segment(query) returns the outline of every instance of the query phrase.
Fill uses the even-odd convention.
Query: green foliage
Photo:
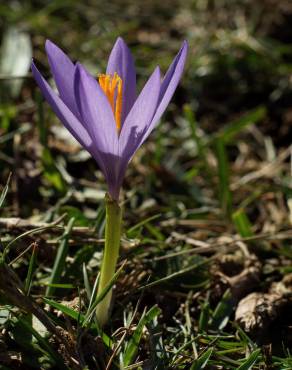
[[[225,215],[229,218],[232,207],[232,196],[230,191],[229,182],[229,164],[226,151],[224,139],[216,139],[216,150],[218,165],[219,193],[219,197],[222,209]]]
[[[211,357],[213,352],[213,348],[210,348],[205,352],[196,360],[192,364],[190,369],[193,370],[200,370],[205,368],[209,361],[210,357]]]
[[[253,366],[257,360],[260,354],[261,350],[259,349],[254,351],[253,351],[243,364],[238,367],[238,370],[250,370],[254,367]]]
[[[250,222],[244,210],[240,209],[239,210],[233,213],[232,218],[236,228],[239,233],[241,237],[249,237],[253,235]]]
[[[67,253],[68,255],[68,249],[69,249],[68,245],[69,239],[75,220],[74,218],[71,218],[60,240],[60,245],[57,252],[52,271],[50,276],[49,283],[49,284],[46,291],[46,297],[51,296],[54,294],[55,288],[53,284],[59,283],[62,274],[65,268]]]
[[[210,322],[211,327],[215,330],[222,330],[227,324],[229,320],[230,316],[233,311],[233,299],[230,291],[226,290],[222,297],[222,298],[218,303],[215,309],[211,318],[211,324]]]
[[[134,332],[128,341],[125,348],[123,356],[123,365],[126,366],[132,364],[135,358],[137,353],[138,353],[139,343],[141,339],[144,327],[151,324],[150,323],[161,313],[161,311],[156,305],[149,310],[143,312],[141,319],[140,319]]]

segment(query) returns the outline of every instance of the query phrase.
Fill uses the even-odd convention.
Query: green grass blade
[[[218,187],[220,204],[224,214],[229,218],[231,214],[232,204],[232,198],[229,185],[229,164],[226,149],[225,143],[223,139],[217,139],[215,143],[216,154],[218,163],[218,178],[219,182]]]
[[[59,354],[54,351],[45,338],[42,337],[32,326],[28,321],[20,317],[18,317],[18,324],[22,327],[25,332],[28,332],[32,334],[36,339],[42,348],[47,352],[51,359],[51,360],[58,369],[62,370],[66,370],[67,368],[64,364],[62,359],[59,355]]]
[[[124,366],[129,366],[134,360],[137,353],[139,344],[141,339],[143,330],[146,325],[152,321],[159,315],[161,311],[159,307],[155,306],[153,306],[149,311],[143,314],[134,332],[127,345],[123,356],[123,360]]]
[[[90,310],[93,304],[97,294],[98,288],[98,283],[100,274],[99,273],[95,280],[93,288],[91,294],[89,298],[90,299],[88,307],[88,310]]]
[[[163,338],[163,334],[161,330],[161,328],[158,321],[158,317],[155,317],[147,326],[147,327],[149,334],[149,344],[150,360],[152,364],[153,368],[160,369],[161,369],[166,366],[165,365],[165,359],[167,358],[167,354],[164,341]]]
[[[62,176],[56,165],[55,160],[52,155],[50,151],[46,148],[44,148],[43,151],[42,156],[42,160],[44,172],[44,177],[46,177],[48,181],[52,184],[55,189],[62,194],[66,194],[66,184],[62,177]]]
[[[210,263],[215,258],[211,257],[210,258],[206,258],[201,260],[201,261],[191,265],[178,271],[159,279],[147,284],[142,286],[138,288],[138,290],[142,290],[167,282],[172,279],[176,278],[189,272],[204,266]]]
[[[254,367],[253,366],[257,360],[261,352],[261,349],[256,349],[258,350],[253,351],[244,363],[237,368],[237,370],[250,370]]]
[[[85,316],[80,312],[74,310],[66,306],[51,299],[45,298],[43,298],[44,302],[54,308],[58,310],[69,317],[70,317],[75,320],[79,323],[83,324],[85,321]],[[103,332],[101,332],[101,336],[103,341],[108,348],[111,348],[113,343],[110,337],[108,336]],[[93,325],[92,328],[94,327]]]
[[[233,323],[234,326],[236,327],[238,335],[242,341],[245,345],[252,349],[255,349],[256,345],[255,344],[248,336],[241,327],[237,323]]]
[[[85,316],[85,318],[83,322],[83,326],[85,326],[91,319],[94,313],[97,306],[104,298],[111,289],[115,283],[122,271],[126,263],[126,260],[122,265],[116,272],[113,277],[99,295],[95,298],[94,302],[90,305],[88,310]]]
[[[87,264],[83,263],[82,268],[84,284],[88,300],[89,298],[90,300],[91,294],[91,288],[87,272],[86,265]]]
[[[25,281],[25,285],[24,290],[27,296],[28,294],[29,296],[32,283],[32,280],[35,268],[36,262],[36,258],[38,249],[36,244],[35,243],[32,250],[32,254],[30,260],[27,276]]]
[[[160,217],[161,216],[160,212],[159,214],[154,215],[147,218],[141,221],[127,230],[127,235],[130,237],[132,237],[132,233],[138,229],[139,229],[143,226],[156,219]]]
[[[84,283],[88,300],[89,300],[89,303],[87,313],[88,313],[95,299],[97,293],[98,287],[99,273],[95,280],[94,285],[92,289],[91,288],[87,272],[86,266],[87,265],[83,264],[83,273]]]
[[[73,289],[76,287],[72,284],[68,283],[53,283],[51,284],[45,284],[43,285],[48,286],[60,289]]]
[[[66,306],[51,299],[45,298],[43,298],[44,302],[54,308],[58,310],[64,314],[72,318],[77,321],[83,322],[84,320],[84,315],[83,315],[79,312],[72,309]]]
[[[95,232],[99,238],[102,238],[104,234],[105,224],[105,207],[103,203],[98,207],[96,214],[96,218],[95,222],[94,227]]]
[[[235,138],[235,136],[245,128],[262,120],[266,115],[266,108],[262,106],[259,106],[253,110],[248,112],[236,120],[231,122],[222,128],[216,135],[216,137],[222,139],[226,143],[231,143]]]
[[[72,217],[69,221],[64,233],[62,237],[61,238],[61,243],[57,253],[52,271],[49,282],[49,284],[54,284],[59,283],[60,279],[65,267],[65,263],[66,257],[68,253],[68,242],[75,219]],[[54,295],[55,287],[51,285],[49,285],[46,291],[46,296],[50,296]]]
[[[201,308],[201,312],[199,318],[199,323],[198,327],[199,333],[206,331],[208,326],[210,312],[210,308],[208,298],[207,299],[202,305]]]
[[[246,238],[244,237],[249,237],[253,236],[252,227],[251,229],[251,224],[246,214],[243,209],[240,209],[233,213],[232,218],[234,224],[237,230],[241,237]]]
[[[217,305],[212,316],[211,323],[212,330],[213,329],[218,330],[222,330],[227,324],[230,316],[233,310],[232,297],[231,293],[229,289],[227,289],[223,295],[222,299],[220,301]]]
[[[52,228],[59,228],[64,229],[56,224],[60,222],[60,219],[56,221],[46,225],[47,226],[41,226],[31,230],[26,231],[21,234],[18,235],[5,246],[3,254],[4,254],[4,256],[8,254],[11,247],[14,244],[18,241],[29,235],[31,235],[39,233],[45,231],[43,230],[48,230]]]
[[[190,370],[200,370],[205,368],[208,363],[211,356],[213,352],[213,348],[210,348],[205,352],[196,360],[195,360],[191,366]]]

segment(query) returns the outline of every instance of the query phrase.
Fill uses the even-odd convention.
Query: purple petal
[[[73,112],[76,117],[80,116],[79,115],[76,105],[74,93],[73,82],[75,67],[74,65],[64,52],[53,43],[48,39],[45,46],[51,70],[53,76],[61,98],[68,108]]]
[[[124,122],[134,103],[136,98],[136,75],[134,61],[130,51],[123,39],[119,37],[116,42],[111,52],[108,62],[106,73],[112,75],[116,72],[121,78],[123,82],[123,86],[122,117],[122,122]]]
[[[100,86],[97,82],[85,69],[79,62],[76,66],[76,70],[74,78],[74,84],[75,96],[80,115],[84,125],[88,130],[93,140],[93,155],[105,176],[108,186],[110,195],[115,199],[118,199],[119,192],[120,188],[117,182],[119,158],[118,157],[118,135],[116,125],[111,107],[108,100]]]
[[[74,85],[75,97],[78,108],[83,124],[87,129],[94,142],[94,144],[98,149],[101,152],[114,154],[118,152],[118,137],[116,125],[113,113],[109,102],[103,91],[98,83],[87,71],[81,64],[77,63],[74,79]]]
[[[92,141],[88,133],[83,126],[71,111],[65,104],[61,99],[52,89],[47,82],[43,77],[33,62],[32,63],[31,68],[34,77],[45,98],[50,105],[57,116],[61,120],[64,125],[80,144],[85,148],[92,154]]]
[[[119,152],[123,162],[128,162],[139,147],[142,138],[148,127],[151,122],[159,101],[161,81],[160,80],[160,70],[158,66],[150,77],[139,95],[126,119],[121,131],[119,139]]]
[[[161,89],[159,101],[159,104],[156,111],[151,123],[148,128],[143,137],[142,141],[140,145],[143,143],[150,134],[158,122],[168,105],[172,97],[181,78],[183,71],[187,55],[188,49],[188,45],[186,41],[184,41],[182,46],[179,52],[173,61],[168,69],[167,73],[165,75],[161,85]]]
[[[186,41],[184,41],[182,46],[179,52],[169,67],[167,72],[164,77],[161,85],[160,102],[154,117],[153,116],[153,121],[158,121],[164,112],[172,97],[181,78],[183,71],[187,55],[188,49],[188,45]]]

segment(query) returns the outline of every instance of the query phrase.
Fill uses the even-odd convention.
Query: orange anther
[[[104,92],[107,97],[112,108],[113,113],[116,121],[117,130],[120,131],[121,127],[122,102],[122,80],[116,72],[115,72],[113,76],[108,74],[100,74],[98,77],[98,81],[100,86]]]

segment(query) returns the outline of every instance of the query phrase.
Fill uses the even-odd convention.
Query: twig
[[[238,242],[251,242],[259,240],[269,240],[271,241],[287,239],[292,239],[292,228],[291,230],[281,231],[274,233],[264,233],[248,237],[241,238],[234,236],[232,240],[228,241],[220,242],[204,243],[206,246],[188,249],[173,253],[169,253],[165,255],[154,258],[155,261],[162,260],[186,254],[199,254],[208,253],[216,251],[220,248],[225,247],[225,250],[232,248],[239,247]],[[193,245],[197,245],[204,242],[176,233],[172,233],[172,236],[189,244]]]
[[[32,230],[27,231],[20,235],[19,235],[11,241],[5,246],[3,254],[4,254],[4,258],[7,253],[8,253],[9,249],[14,242],[30,234],[34,234],[50,228],[56,227],[58,223],[59,223],[63,220],[66,215],[67,214],[63,214],[63,215],[53,222],[49,224],[46,224],[46,226],[41,226],[36,228]]]
[[[7,265],[11,266],[15,263],[25,254],[33,247],[37,247],[39,245],[35,242],[33,242],[13,260]]]

